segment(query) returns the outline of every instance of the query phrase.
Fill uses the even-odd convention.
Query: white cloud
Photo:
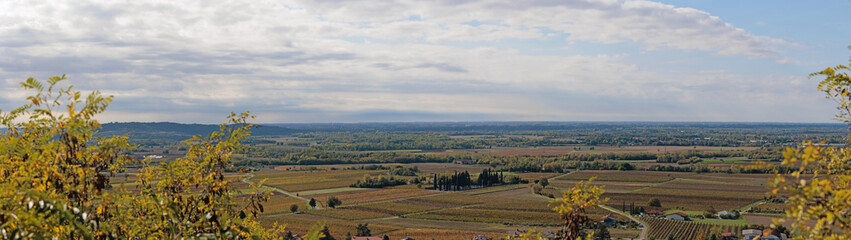
[[[481,118],[559,120],[607,120],[602,118],[645,120],[695,120],[685,105],[707,106],[716,117],[763,120],[760,116],[739,117],[718,107],[740,99],[737,94],[750,93],[765,100],[795,89],[755,89],[769,82],[735,74],[708,73],[698,76],[642,70],[637,63],[627,61],[627,54],[560,55],[532,54],[500,43],[519,40],[531,44],[557,36],[566,36],[565,43],[553,49],[562,49],[577,41],[599,44],[634,42],[646,49],[704,51],[716,55],[736,55],[792,62],[778,50],[787,42],[776,38],[756,35],[735,27],[706,12],[645,1],[558,1],[550,2],[485,0],[464,2],[384,1],[335,2],[225,1],[149,1],[111,2],[89,1],[43,2],[0,2],[0,36],[0,86],[6,94],[0,97],[0,109],[24,95],[15,84],[29,75],[40,78],[65,73],[83,90],[97,89],[116,96],[116,113],[104,116],[109,120],[153,119],[210,122],[222,112],[255,109],[265,121],[328,121],[375,120],[356,112],[400,112],[441,120],[452,120],[448,116]],[[760,100],[758,106],[777,106],[776,102]],[[670,112],[659,106],[682,108]],[[301,116],[287,118],[286,112]],[[648,113],[635,110],[649,107]]]
[[[780,39],[755,35],[736,27],[706,12],[689,8],[680,8],[651,1],[600,1],[588,0],[560,1],[513,1],[489,0],[457,4],[450,2],[424,4],[418,1],[367,1],[342,3],[334,2],[302,2],[306,9],[327,19],[340,22],[368,22],[365,27],[355,29],[342,35],[350,36],[354,35],[381,38],[421,38],[427,41],[444,41],[444,38],[428,36],[452,35],[451,39],[473,41],[492,41],[508,38],[538,38],[545,37],[534,28],[544,28],[569,34],[568,40],[576,40],[609,43],[628,41],[638,42],[651,49],[662,48],[709,51],[724,55],[745,55],[753,57],[778,57],[777,45],[795,45]],[[415,15],[430,22],[413,22],[403,20]],[[503,28],[500,34],[487,34],[492,28]],[[480,22],[485,24],[474,26],[458,24]],[[397,28],[416,25],[416,31],[412,28]],[[379,14],[380,9],[386,10]]]

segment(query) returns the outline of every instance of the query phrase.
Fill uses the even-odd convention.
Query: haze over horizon
[[[801,1],[628,1],[616,0],[582,1],[351,1],[289,1],[215,2],[193,1],[167,2],[51,1],[34,2],[0,1],[0,109],[6,111],[25,103],[26,92],[17,84],[31,76],[42,80],[65,73],[78,90],[99,90],[116,99],[100,120],[104,122],[151,122],[218,123],[229,113],[251,110],[261,123],[441,122],[524,121],[795,122],[834,123],[835,104],[815,89],[820,78],[808,79],[808,74],[839,64],[848,64],[851,27],[848,13],[851,2],[843,0],[813,2]]]

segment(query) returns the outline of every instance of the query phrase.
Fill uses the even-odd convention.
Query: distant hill
[[[204,124],[185,124],[166,122],[155,122],[151,123],[139,122],[128,122],[126,123],[110,123],[102,124],[102,128],[98,134],[106,136],[113,135],[130,135],[132,140],[133,138],[154,139],[184,139],[191,136],[198,135],[206,135],[219,129],[218,125]],[[292,129],[283,127],[259,125],[255,128],[251,129],[251,136],[274,136],[289,135],[297,132]]]
[[[756,122],[637,122],[592,121],[588,122],[399,122],[377,123],[274,123],[269,125],[288,128],[303,132],[372,132],[376,131],[397,132],[469,132],[473,133],[482,132],[540,131],[609,131],[617,129],[663,128],[680,130],[689,129],[745,129],[758,130],[803,129],[848,132],[848,125],[841,123],[804,123]]]

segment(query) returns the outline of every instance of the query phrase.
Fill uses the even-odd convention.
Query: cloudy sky
[[[158,121],[218,123],[231,111],[251,110],[261,122],[516,121],[724,121],[831,122],[835,105],[816,90],[817,79],[807,79],[808,74],[833,65],[849,63],[851,39],[851,2],[844,0],[804,1],[755,1],[678,0],[652,1],[582,0],[518,1],[514,0],[360,1],[85,1],[0,1],[0,110],[22,105],[28,92],[20,90],[18,83],[31,76],[40,79],[63,74],[80,90],[100,90],[116,99],[101,121]]]

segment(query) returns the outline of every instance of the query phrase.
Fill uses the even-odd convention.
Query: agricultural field
[[[540,195],[534,194],[531,188],[527,185],[522,188],[511,190],[496,192],[489,193],[480,195],[478,195],[484,197],[497,198],[514,199],[525,200],[531,200],[544,201],[548,200],[548,198]]]
[[[593,184],[606,186],[607,191],[605,196],[610,198],[610,202],[615,204],[625,202],[629,204],[634,203],[638,206],[645,206],[650,199],[656,198],[661,200],[663,209],[673,209],[701,211],[711,206],[719,210],[728,210],[739,209],[763,199],[767,193],[765,185],[768,178],[768,174],[739,174],[707,173],[701,174],[677,172],[623,171],[579,171],[559,177],[555,180],[550,181],[550,185],[565,191],[582,179],[586,179],[595,176],[599,177]]]
[[[626,193],[635,191],[655,185],[658,183],[646,182],[622,182],[600,181],[596,180],[590,183],[593,185],[600,186],[605,186],[606,192],[613,193]],[[548,184],[552,187],[556,187],[560,189],[568,189],[574,186],[582,180],[551,180]]]
[[[335,188],[323,189],[304,191],[296,192],[302,196],[312,196],[330,194],[348,193],[365,191],[369,191],[372,189],[365,188],[343,187],[339,188]]]
[[[327,217],[346,220],[358,220],[367,219],[382,218],[392,216],[392,215],[379,212],[358,209],[352,208],[323,208],[325,209],[310,211],[308,214]]]
[[[481,188],[469,190],[464,191],[463,193],[469,195],[480,195],[484,194],[504,192],[519,189],[528,189],[528,186],[527,186],[523,184],[513,184],[509,185],[495,186],[493,187]]]
[[[763,203],[752,207],[752,209],[756,210],[758,210],[753,212],[781,212],[792,209],[791,206],[792,205],[780,203]]]
[[[742,184],[752,185],[763,186],[767,183],[767,179],[773,178],[776,175],[770,174],[737,174],[715,173],[705,173],[703,174],[692,174],[687,177],[688,179],[703,180],[713,182],[735,183]]]
[[[537,180],[544,178],[548,178],[547,179],[555,177],[561,175],[561,173],[541,172],[526,172],[528,173],[523,173],[515,174],[519,177],[523,179],[530,180],[528,181],[533,182]]]
[[[685,176],[689,173],[656,172],[642,171],[626,171],[590,170],[588,171],[581,171],[572,173],[558,177],[556,180],[587,180],[592,177],[597,177],[596,181],[619,182],[636,182],[657,183],[669,181],[679,176]]]
[[[649,210],[676,211],[697,215],[711,205],[717,210],[786,209],[786,205],[758,202],[766,196],[765,184],[772,174],[728,174],[724,172],[772,172],[745,166],[757,160],[775,160],[768,165],[777,164],[782,147],[808,140],[843,143],[848,129],[844,126],[797,126],[764,124],[684,123],[534,123],[527,126],[517,123],[446,123],[418,124],[292,124],[282,135],[266,134],[246,140],[250,150],[234,154],[235,170],[252,170],[251,174],[228,173],[238,203],[254,192],[241,178],[249,177],[251,182],[264,184],[259,190],[275,190],[260,217],[262,225],[270,226],[275,222],[286,224],[288,230],[303,234],[315,223],[324,221],[337,240],[354,231],[357,224],[368,223],[374,235],[399,239],[406,236],[418,239],[468,239],[481,233],[495,239],[506,236],[510,230],[535,228],[546,231],[554,231],[561,220],[552,210],[548,197],[533,193],[534,180],[550,179],[541,193],[556,197],[579,182],[597,176],[592,185],[605,186],[609,207],[621,209],[633,204]],[[434,174],[450,175],[456,172],[469,172],[473,181],[482,170],[489,168],[508,176],[528,180],[528,184],[503,185],[452,192],[429,190]],[[681,231],[717,227],[730,228],[747,223],[769,224],[776,213],[747,213],[739,220],[700,219],[687,223],[652,222],[651,237],[666,238],[671,224]],[[390,170],[372,170],[374,165],[385,167],[417,167],[418,171],[397,173],[396,179],[422,179],[423,183],[375,188],[351,188],[356,181],[390,174]],[[175,140],[152,140],[133,151],[133,156],[162,155],[154,162],[172,160],[185,152]],[[118,189],[123,182],[126,189],[135,189],[136,170],[130,169],[111,178],[112,190]],[[636,238],[641,230],[635,229],[609,228],[613,238]],[[612,212],[601,208],[587,210],[587,215],[595,221]],[[334,208],[323,207],[331,196],[340,199],[342,204]],[[650,198],[659,198],[662,207],[648,207],[647,203]],[[320,208],[309,208],[306,201],[314,197]],[[472,160],[481,164],[454,164],[458,160]],[[682,239],[693,239],[698,235],[675,235]],[[295,214],[290,211],[291,204],[299,207]],[[638,169],[631,171],[617,171],[612,169]]]
[[[404,200],[401,201],[369,204],[350,207],[348,208],[360,210],[380,213],[385,214],[391,216],[399,216],[408,214],[415,213],[430,211],[434,210],[441,209],[440,207],[431,206],[423,204],[416,204],[415,202]]]
[[[406,217],[413,218],[449,221],[468,222],[503,223],[536,224],[550,224],[555,225],[560,222],[559,215],[554,212],[543,212],[521,211],[485,209],[467,208],[459,208],[457,209],[449,209],[433,212],[412,215]]]
[[[483,170],[492,167],[484,165],[472,165],[445,163],[414,163],[407,166],[416,166],[421,171],[423,175],[440,174],[450,174],[454,172],[460,172],[467,171],[471,173],[479,173]]]
[[[546,147],[524,148],[511,148],[499,147],[501,148],[481,149],[471,149],[449,150],[446,152],[451,153],[455,153],[467,155],[499,156],[522,156],[549,155],[570,154],[568,153],[576,152],[573,147]]]
[[[251,179],[256,182],[260,180],[267,179],[263,184],[288,191],[302,191],[335,188],[348,187],[352,184],[361,179],[366,175],[375,176],[386,174],[385,170],[318,170],[314,171],[263,171],[257,172],[255,177]]]
[[[462,192],[454,192],[412,199],[410,200],[421,202],[440,205],[443,204],[447,204],[451,206],[456,206],[478,204],[485,203],[486,199],[476,196],[472,196],[464,194],[462,190]]]
[[[637,171],[595,170],[574,171],[569,174],[504,172],[507,176],[514,175],[530,180],[529,184],[504,185],[453,192],[444,192],[427,189],[431,184],[423,184],[422,189],[413,184],[381,188],[353,188],[348,185],[366,176],[373,177],[387,174],[387,170],[350,170],[351,165],[326,165],[313,171],[264,170],[256,173],[252,181],[266,180],[265,185],[287,191],[306,199],[315,198],[323,207],[329,197],[336,197],[343,203],[335,208],[307,209],[305,200],[281,195],[274,195],[261,219],[265,225],[276,221],[289,224],[288,228],[296,232],[306,231],[316,221],[326,221],[335,237],[342,237],[359,223],[369,223],[374,235],[403,236],[430,236],[425,239],[467,239],[477,234],[492,236],[505,236],[510,230],[536,227],[541,230],[551,231],[557,228],[561,220],[549,204],[550,198],[532,193],[533,180],[549,178],[549,186],[543,189],[543,195],[552,194],[556,197],[580,181],[596,176],[595,185],[606,186],[607,191],[604,196],[610,199],[608,205],[619,209],[622,205],[645,206],[651,197],[660,199],[663,207],[650,209],[680,211],[695,214],[711,206],[718,210],[740,210],[763,199],[767,191],[764,185],[770,174],[743,174]],[[416,163],[412,164],[384,164],[388,166],[417,167],[420,171],[417,175],[429,178],[436,173],[442,174],[466,171],[475,174],[490,166],[484,165],[466,165],[450,163]],[[714,227],[731,228],[750,221],[742,219],[723,224],[716,223],[711,220],[701,220],[677,227],[702,231]],[[629,238],[637,236],[640,230],[611,228],[613,236]],[[666,222],[654,222],[649,230],[658,236],[667,234]],[[586,212],[591,219],[599,219],[612,212],[599,208]],[[291,214],[288,207],[296,203],[302,211],[297,214]],[[688,235],[678,236],[681,240],[696,236]],[[767,208],[775,205],[763,204]]]
[[[407,237],[415,239],[424,239],[447,240],[468,239],[478,235],[484,235],[490,237],[506,236],[506,232],[496,232],[474,231],[443,229],[412,228],[411,228],[392,232],[386,234],[391,239],[401,239]]]
[[[480,209],[509,210],[516,211],[543,212],[549,213],[553,212],[552,208],[549,202],[545,201],[522,200],[504,199],[494,199],[492,200],[488,199],[485,204],[473,206],[469,208]]]
[[[760,186],[725,183],[713,183],[682,179],[679,179],[674,181],[668,182],[639,190],[634,192],[622,193],[607,193],[603,195],[609,197],[611,202],[633,202],[645,206],[648,201],[653,198],[658,198],[661,202],[662,208],[673,209],[701,211],[711,206],[719,210],[730,210],[740,208],[763,199],[767,191],[764,187]]]
[[[263,203],[264,209],[263,215],[270,215],[274,214],[287,213],[291,212],[290,207],[293,205],[297,205],[299,210],[303,211],[308,209],[308,204],[303,200],[287,196],[279,193],[275,193],[267,201]],[[240,195],[235,197],[236,202],[243,202],[249,195]]]
[[[674,239],[683,240],[703,239],[713,231],[718,233],[731,232],[738,236],[741,236],[741,230],[745,229],[745,226],[721,225],[716,225],[675,220],[671,220],[660,218],[645,217],[640,220],[649,225],[648,238],[663,239],[667,239],[672,235]]]
[[[704,146],[624,146],[620,147],[614,146],[600,146],[591,151],[606,152],[617,152],[621,151],[632,152],[670,152],[697,151],[744,151],[758,149],[757,147],[726,147]]]
[[[382,189],[377,189],[350,193],[332,194],[309,196],[321,202],[326,202],[329,197],[334,196],[341,200],[343,206],[383,201],[416,197],[421,196],[437,194],[440,193],[434,191],[412,188],[414,189],[402,188],[386,188]]]
[[[347,234],[345,233],[356,233],[356,226],[361,223],[355,221],[341,220],[325,217],[317,216],[306,214],[286,214],[288,215],[260,216],[260,223],[268,228],[275,224],[284,225],[286,230],[301,234],[305,233],[311,229],[316,224],[322,222],[328,227],[331,234],[337,238],[341,238]],[[383,224],[369,224],[369,227],[374,235],[379,235],[403,229],[405,227]]]

